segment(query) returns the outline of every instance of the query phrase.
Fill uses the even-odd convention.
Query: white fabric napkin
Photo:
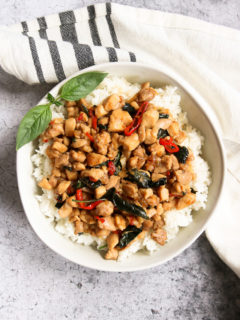
[[[57,82],[77,71],[91,65],[111,61],[135,61],[158,65],[159,63],[168,65],[192,84],[211,106],[219,121],[221,128],[228,159],[227,187],[224,192],[221,208],[209,223],[206,234],[213,247],[222,259],[240,276],[240,116],[240,32],[226,27],[211,24],[192,18],[174,14],[107,3],[103,3],[88,7],[40,18],[9,27],[0,27],[0,65],[5,71],[30,84],[48,82]]]

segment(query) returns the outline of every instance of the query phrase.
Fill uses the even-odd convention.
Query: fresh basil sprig
[[[70,101],[75,101],[85,97],[97,87],[107,75],[107,73],[97,72],[89,72],[73,78],[64,84],[61,90],[61,91],[60,95],[62,99]]]
[[[52,103],[58,106],[62,105],[61,100],[74,101],[78,100],[85,97],[97,87],[107,75],[107,73],[99,72],[87,72],[71,79],[64,84],[60,90],[59,96],[55,99],[49,92],[47,95],[47,100],[50,102],[45,105],[39,105],[31,109],[27,113],[23,118],[19,126],[16,141],[16,151],[24,145],[38,137],[47,127],[52,118],[52,113],[50,107]]]
[[[49,104],[45,105],[39,105],[29,110],[22,120],[18,129],[17,137],[16,142],[16,148],[17,150],[24,145],[38,137],[48,126],[49,122],[51,121],[52,115]]]
[[[63,103],[58,100],[57,100],[49,93],[48,92],[47,99],[48,101],[52,103],[50,104],[55,104],[57,106],[63,105]]]

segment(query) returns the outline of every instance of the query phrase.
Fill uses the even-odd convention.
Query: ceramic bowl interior
[[[117,75],[126,77],[130,82],[141,82],[150,81],[153,86],[159,87],[168,84],[178,86],[182,98],[181,103],[183,110],[187,112],[190,123],[195,127],[201,131],[205,138],[205,142],[203,150],[203,156],[208,162],[211,168],[212,178],[212,183],[209,189],[209,196],[206,209],[194,213],[194,218],[192,223],[186,228],[182,228],[175,239],[171,241],[161,248],[161,250],[150,255],[143,252],[139,252],[126,260],[121,262],[110,261],[104,260],[100,253],[90,246],[84,246],[76,244],[65,238],[55,231],[41,212],[37,201],[34,195],[39,192],[32,174],[33,170],[33,165],[30,158],[34,151],[35,143],[29,143],[20,149],[17,153],[17,175],[20,195],[24,209],[30,223],[37,234],[44,243],[53,250],[67,259],[81,265],[95,269],[107,271],[133,271],[145,269],[161,264],[171,259],[180,253],[191,244],[204,230],[207,222],[215,210],[222,190],[224,175],[224,156],[222,147],[217,128],[217,123],[212,113],[211,109],[192,86],[185,82],[181,77],[177,75],[171,70],[164,67],[160,69],[136,63],[107,63],[109,64],[100,65],[89,68],[75,74],[72,77],[87,71],[95,70],[108,72]],[[56,95],[59,89],[67,79],[52,89],[51,94]],[[46,101],[44,97],[38,104],[42,104]]]

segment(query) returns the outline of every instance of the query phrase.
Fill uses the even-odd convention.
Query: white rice
[[[187,137],[183,143],[186,147],[190,147],[194,154],[195,158],[193,162],[193,167],[196,174],[196,180],[192,182],[191,186],[197,191],[196,196],[196,202],[192,205],[181,210],[171,210],[165,213],[165,225],[164,227],[167,232],[168,241],[175,238],[180,228],[188,226],[192,221],[192,211],[205,208],[208,194],[208,187],[211,182],[209,167],[206,161],[201,158],[201,150],[204,140],[200,133],[189,124],[186,113],[182,112],[180,105],[181,98],[177,91],[177,87],[167,86],[166,87],[157,89],[158,95],[151,101],[155,106],[169,109],[174,117],[180,124],[183,130],[187,133]],[[59,218],[58,210],[55,206],[56,202],[53,191],[43,190],[40,195],[36,195],[40,208],[42,212],[53,226],[57,232],[75,242],[85,245],[93,245],[97,248],[104,246],[107,242],[103,239],[94,237],[89,234],[75,235],[73,225],[66,219]],[[103,81],[93,92],[86,97],[87,101],[94,105],[101,103],[105,98],[114,93],[118,94],[128,99],[135,95],[140,90],[140,84],[134,84],[130,83],[124,78],[109,75]],[[39,145],[35,154],[31,157],[35,167],[32,175],[39,181],[44,177],[51,173],[51,165],[49,160],[45,153],[46,149],[50,143],[43,143],[39,139]],[[149,234],[143,239],[135,242],[128,248],[120,252],[118,260],[122,260],[143,248],[151,253],[157,250],[161,250],[161,246],[152,239]],[[64,107],[51,106],[53,118],[66,117],[66,112]]]

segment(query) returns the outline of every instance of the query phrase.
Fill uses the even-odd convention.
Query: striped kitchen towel
[[[221,258],[240,276],[240,221],[239,217],[240,205],[240,109],[240,32],[232,29],[207,23],[196,19],[179,15],[109,3],[102,3],[84,8],[43,17],[16,25],[8,27],[0,27],[0,65],[5,71],[30,84],[61,81],[80,69],[99,63],[121,61],[142,62],[157,66],[166,65],[182,76],[199,92],[212,108],[218,119],[221,127],[228,159],[228,173],[227,177],[228,187],[225,191],[221,209],[214,217],[208,227],[206,235]]]

